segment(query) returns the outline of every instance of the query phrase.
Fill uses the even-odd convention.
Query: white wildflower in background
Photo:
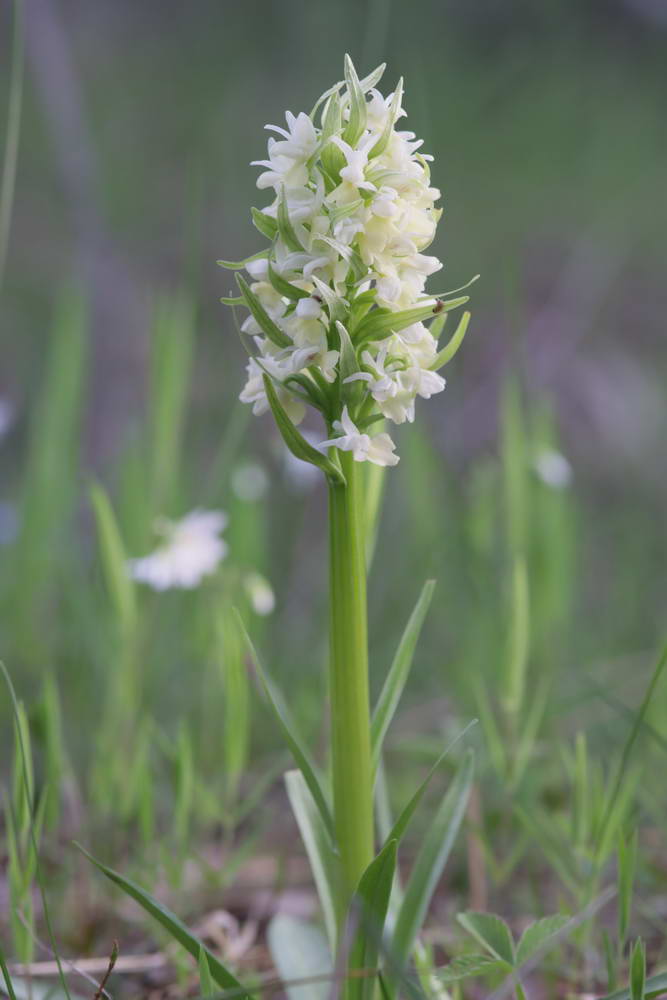
[[[231,486],[234,493],[240,500],[250,503],[257,502],[265,496],[268,489],[268,477],[263,467],[255,462],[244,462],[235,468],[231,477]]]
[[[334,449],[351,450],[356,460],[394,466],[399,459],[387,433],[368,435],[366,427],[381,418],[400,424],[414,419],[416,398],[428,399],[446,386],[437,370],[452,357],[470,318],[466,312],[444,356],[439,356],[437,340],[447,311],[467,301],[467,296],[445,302],[425,292],[426,279],[443,265],[428,252],[442,211],[436,207],[441,193],[431,184],[429,162],[414,134],[397,127],[405,114],[402,105],[402,81],[388,97],[376,90],[383,66],[360,82],[351,61],[346,57],[345,80],[322,95],[311,115],[286,113],[286,128],[271,125],[267,159],[254,162],[263,168],[256,185],[273,193],[273,200],[261,210],[253,209],[253,222],[271,245],[245,261],[223,265],[248,272],[249,282],[238,274],[240,297],[222,300],[249,308],[240,330],[250,351],[246,384],[240,396],[259,415],[271,408],[286,442],[296,456],[331,471],[337,461]],[[327,428],[326,440],[314,451],[296,429],[310,405],[321,413]]]
[[[227,551],[227,545],[219,536],[228,521],[226,515],[220,511],[194,510],[178,521],[159,520],[155,530],[164,538],[164,542],[149,555],[129,561],[129,571],[133,579],[146,584],[159,591],[175,588],[192,589],[198,586],[203,578],[214,573]]]
[[[244,586],[251,605],[255,613],[261,616],[265,616],[271,614],[275,607],[275,596],[270,584],[262,575],[256,572],[251,572],[246,575],[244,579]]]
[[[538,476],[544,484],[555,489],[564,489],[570,485],[572,478],[572,468],[566,457],[554,449],[544,449],[534,458],[534,468]]]

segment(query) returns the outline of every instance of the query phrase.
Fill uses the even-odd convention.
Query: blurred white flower
[[[129,561],[128,566],[130,574],[136,581],[144,583],[159,591],[175,588],[192,589],[198,586],[204,577],[214,573],[227,551],[227,544],[218,536],[227,523],[227,516],[221,511],[194,510],[178,521],[159,520],[155,530],[166,539],[156,550],[147,556]]]
[[[265,616],[271,614],[275,607],[275,595],[268,581],[260,574],[256,572],[252,572],[246,575],[244,582],[245,588],[252,607],[255,613],[261,616]]]
[[[553,449],[543,449],[534,460],[534,468],[538,476],[544,484],[556,489],[564,489],[570,485],[572,478],[572,467],[564,455]]]
[[[253,462],[245,462],[234,469],[231,479],[231,485],[234,492],[239,499],[248,502],[255,502],[261,499],[266,493],[268,486],[268,477],[262,466]]]
[[[350,418],[347,406],[345,406],[340,421],[335,421],[333,427],[341,436],[322,442],[319,446],[322,450],[328,447],[335,447],[345,451],[352,451],[354,460],[358,462],[368,461],[379,466],[392,466],[398,464],[399,458],[394,452],[395,446],[389,435],[385,433],[378,434],[373,437],[360,431]]]
[[[281,442],[281,452],[287,481],[294,492],[305,493],[315,488],[320,480],[320,473],[317,467],[298,458]],[[314,433],[304,429],[301,433],[303,438],[313,447],[318,447],[319,439]]]

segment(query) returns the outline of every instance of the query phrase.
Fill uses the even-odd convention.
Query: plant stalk
[[[347,486],[329,483],[330,605],[330,680],[331,738],[335,828],[341,863],[338,905],[339,919],[343,921],[351,898],[364,871],[374,857],[374,838],[368,671],[366,579],[366,548],[362,467],[355,463],[350,453],[342,452],[341,463]]]

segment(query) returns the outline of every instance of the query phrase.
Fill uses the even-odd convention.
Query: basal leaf
[[[285,783],[288,797],[307,853],[317,890],[331,948],[335,948],[337,926],[334,888],[336,883],[338,866],[337,859],[331,844],[331,839],[301,771],[295,771],[285,773]]]
[[[334,839],[334,828],[332,815],[308,751],[297,732],[295,723],[281,692],[263,665],[250,638],[238,610],[236,614],[241,634],[270,706],[297,765],[303,776],[321,816],[323,822],[330,835],[332,843]]]
[[[397,840],[390,840],[364,872],[350,906],[350,919],[355,928],[348,963],[349,970],[371,970],[377,966],[396,866]],[[372,1000],[375,993],[376,976],[349,979],[348,988],[348,1000]]]
[[[474,756],[472,751],[468,751],[462,761],[446,795],[432,822],[415,862],[406,887],[393,936],[393,951],[400,966],[404,967],[407,963],[418,933],[423,924],[432,897],[460,828],[465,812],[472,782]]]
[[[222,988],[241,989],[240,1000],[252,1000],[252,994],[246,991],[242,985],[220,960],[199,940],[187,928],[169,909],[157,901],[145,890],[132,880],[122,875],[96,859],[79,844],[75,844],[80,851],[111,881],[119,887],[162,925],[175,940],[198,961],[202,952],[206,957],[212,978]]]

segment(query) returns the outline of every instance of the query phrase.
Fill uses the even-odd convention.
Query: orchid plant
[[[378,879],[376,865],[384,865],[382,926],[389,903],[387,854],[377,856],[373,792],[378,762],[377,711],[372,723],[369,703],[366,582],[365,480],[360,462],[392,467],[399,461],[394,442],[381,424],[413,422],[417,397],[428,399],[446,387],[439,370],[454,356],[470,320],[466,311],[444,349],[437,344],[448,312],[467,303],[467,296],[451,297],[425,292],[426,280],[443,266],[428,250],[441,215],[439,190],[430,183],[430,156],[421,152],[422,141],[400,127],[404,112],[402,80],[386,98],[376,88],[385,66],[360,80],[349,57],[345,58],[345,79],[323,93],[310,114],[286,112],[286,127],[269,126],[268,158],[254,163],[263,168],[256,185],[272,194],[269,205],[251,210],[254,223],[268,245],[244,261],[219,263],[237,271],[238,294],[222,301],[249,310],[239,329],[248,351],[247,380],[240,396],[258,416],[271,410],[286,444],[296,457],[321,468],[328,482],[330,534],[330,670],[332,809],[312,770],[303,775],[331,845],[335,873],[329,929],[339,955],[352,900],[364,895],[364,880]],[[318,412],[325,428],[316,447],[297,429],[309,408]],[[306,843],[312,840],[296,803]],[[458,806],[468,792],[464,780]],[[299,798],[291,781],[292,804]],[[320,864],[310,853],[315,871]]]

